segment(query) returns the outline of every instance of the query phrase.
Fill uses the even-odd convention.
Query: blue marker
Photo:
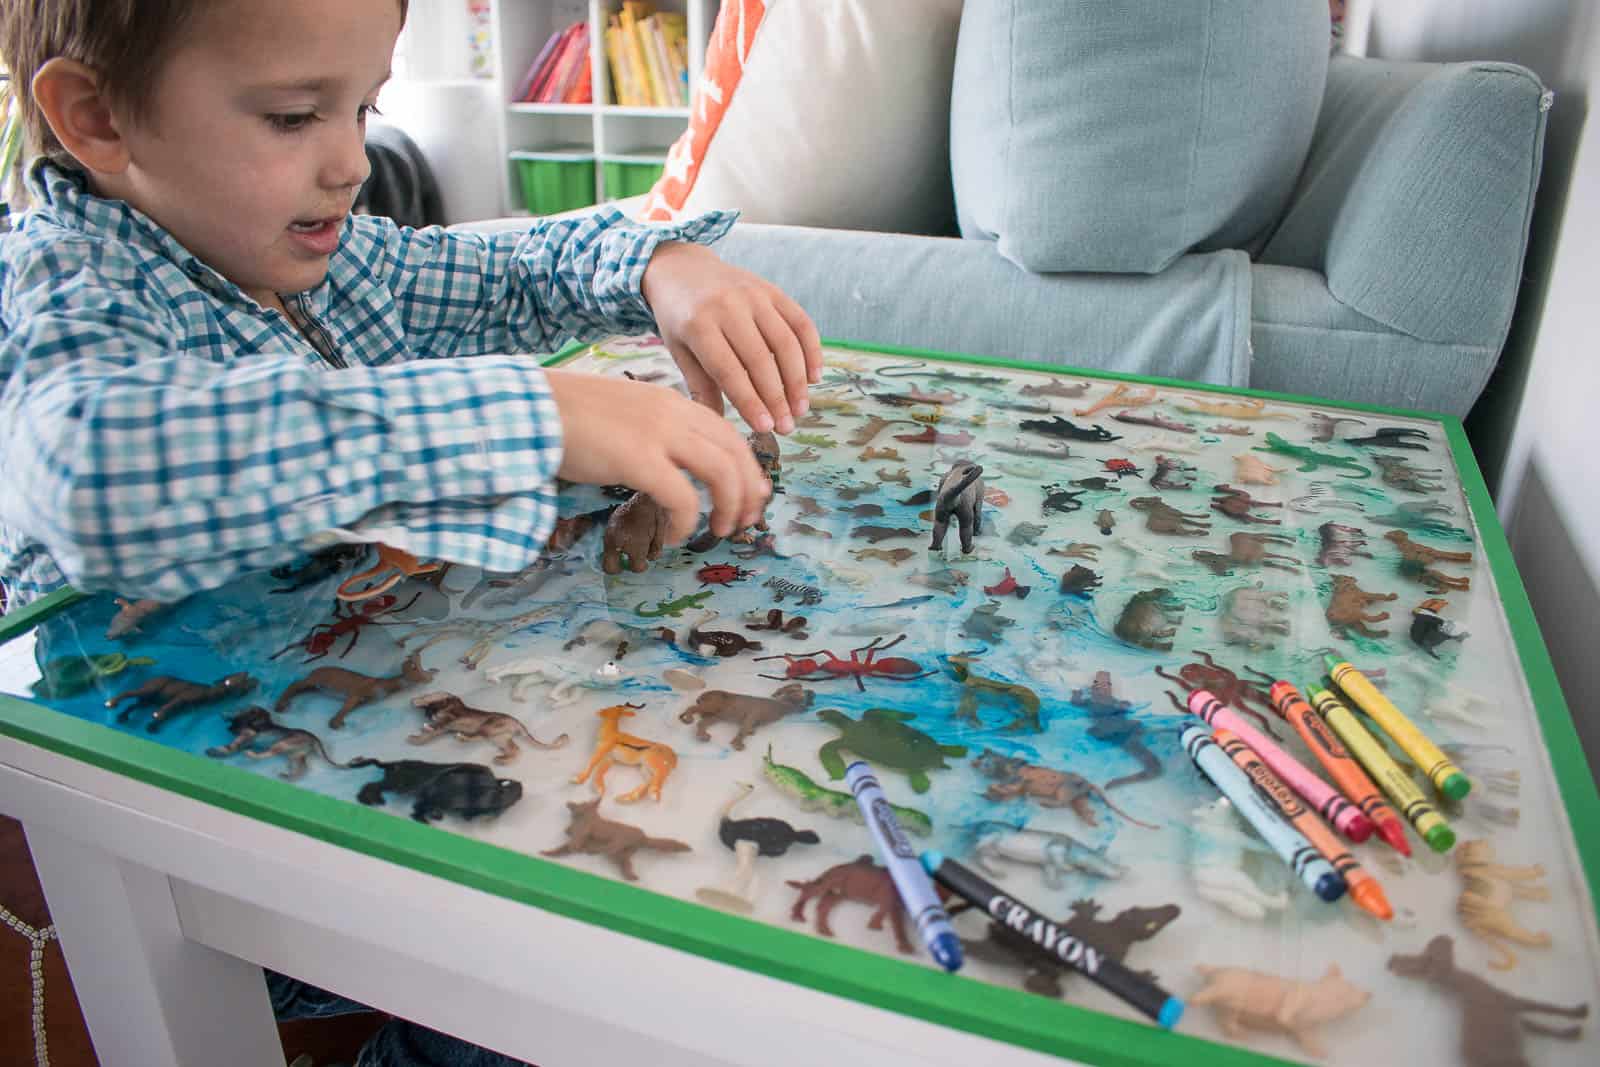
[[[932,882],[898,823],[879,783],[866,762],[856,760],[846,768],[845,783],[856,800],[903,904],[934,960],[947,971],[954,972],[963,965],[960,942],[940,901]]]
[[[1183,730],[1181,745],[1199,769],[1233,804],[1267,843],[1290,867],[1301,881],[1321,899],[1331,902],[1342,896],[1347,887],[1343,878],[1315,847],[1257,792],[1257,787],[1223,750],[1205,726],[1195,725]]]

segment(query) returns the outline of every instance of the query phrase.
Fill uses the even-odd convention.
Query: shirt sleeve
[[[675,226],[633,222],[613,207],[580,217],[538,221],[525,230],[487,234],[438,228],[413,229],[365,216],[353,217],[348,249],[391,290],[411,347],[427,355],[460,356],[496,352],[554,352],[570,340],[593,341],[615,333],[654,332],[656,319],[640,291],[643,273],[656,246],[666,241],[714,242],[726,233],[738,216],[733,212],[712,212]]]
[[[251,356],[223,364],[181,354],[165,318],[117,302],[121,294],[71,278],[25,293],[24,306],[5,309],[11,329],[0,337],[0,522],[42,543],[74,587],[171,600],[289,558],[317,531],[355,525],[369,515],[410,525],[406,548],[497,569],[514,569],[535,556],[556,522],[554,477],[561,458],[560,423],[543,370],[517,357],[418,361],[326,371],[297,354]]]

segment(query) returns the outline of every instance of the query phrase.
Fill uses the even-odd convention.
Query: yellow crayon
[[[1339,688],[1378,724],[1424,772],[1441,794],[1452,800],[1460,800],[1470,792],[1470,783],[1464,773],[1355,667],[1328,653],[1325,663],[1330,675]]]
[[[1410,777],[1403,772],[1382,746],[1359,722],[1351,711],[1330,690],[1308,685],[1306,695],[1347,749],[1365,768],[1372,778],[1433,850],[1441,853],[1449,851],[1455,842],[1455,834],[1447,822],[1428,801]]]

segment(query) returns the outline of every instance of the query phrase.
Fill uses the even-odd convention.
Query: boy
[[[0,43],[34,145],[46,155],[30,176],[35,205],[0,249],[0,580],[16,605],[64,583],[169,601],[336,539],[382,540],[411,552],[509,572],[531,561],[554,526],[553,479],[626,484],[651,494],[670,512],[673,541],[692,534],[700,503],[687,471],[710,489],[712,530],[723,535],[758,519],[770,489],[739,432],[720,415],[725,393],[753,429],[788,432],[821,368],[816,329],[789,297],[703,248],[733,222],[721,212],[666,229],[628,223],[615,211],[490,237],[408,229],[348,212],[368,170],[362,137],[404,17],[404,0],[158,0],[133,4],[111,0],[5,1]],[[698,405],[663,387],[539,368],[533,360],[482,353],[554,350],[564,339],[656,329],[667,342]]]

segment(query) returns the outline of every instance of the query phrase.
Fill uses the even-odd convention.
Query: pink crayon
[[[1189,694],[1188,709],[1192,714],[1214,727],[1231,731],[1256,753],[1271,769],[1315,810],[1352,841],[1359,843],[1368,839],[1374,831],[1374,825],[1366,814],[1288,753],[1245,721],[1243,717],[1223,703],[1207,690],[1197,689]]]

